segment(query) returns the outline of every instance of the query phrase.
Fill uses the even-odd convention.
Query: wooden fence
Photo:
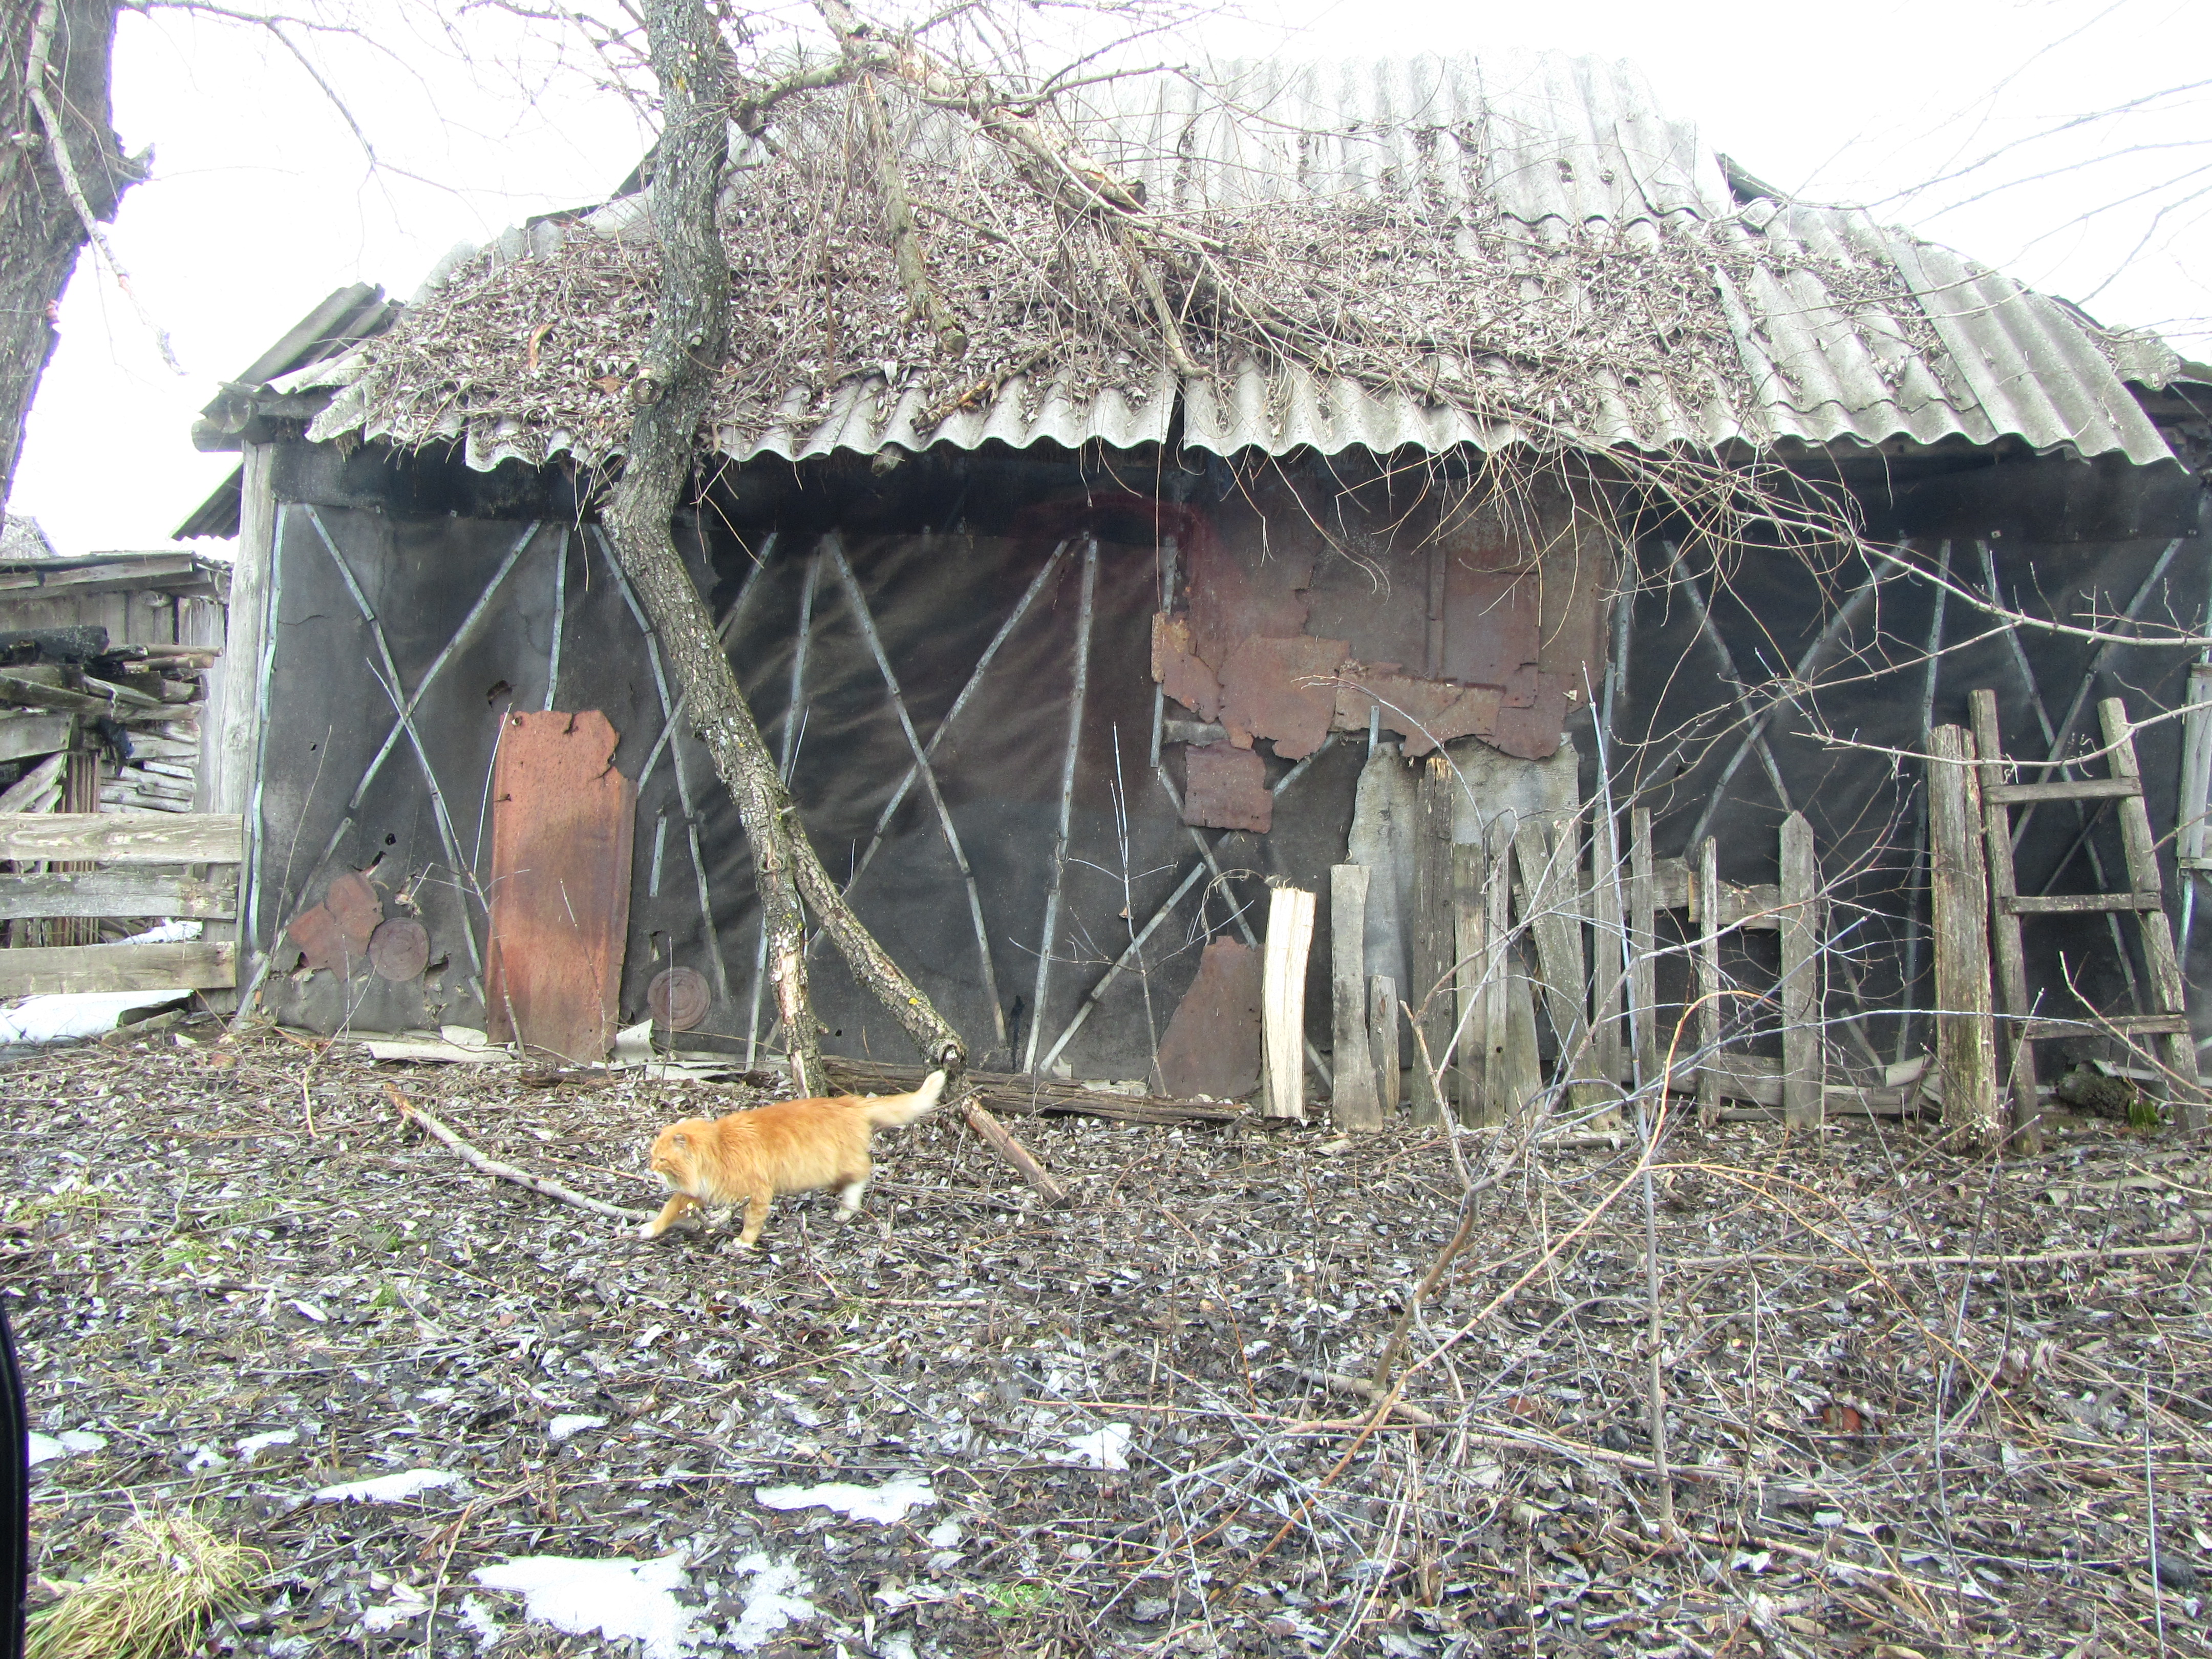
[[[166,917],[206,921],[210,934],[235,934],[242,820],[235,814],[118,813],[0,814],[0,860],[12,861],[20,873],[0,874],[0,920],[34,917]],[[117,991],[228,988],[236,985],[235,937],[212,937],[188,941],[21,948],[0,951],[0,995]],[[53,863],[87,864],[92,868],[39,872],[25,866]]]

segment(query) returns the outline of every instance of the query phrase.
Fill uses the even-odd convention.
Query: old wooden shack
[[[1224,92],[1184,82],[1100,88],[1073,132],[1149,212],[1177,214],[1268,297],[1237,319],[1185,295],[1186,365],[1161,351],[1145,293],[1110,288],[1084,223],[1024,201],[931,111],[895,111],[945,300],[963,319],[964,356],[916,333],[865,170],[815,155],[799,117],[778,149],[745,152],[727,205],[740,331],[682,545],[818,848],[870,927],[995,1069],[1233,1097],[1260,1086],[1263,1000],[1290,1011],[1273,1087],[1363,1114],[1396,1108],[1417,1029],[1374,1010],[1376,991],[1425,1011],[1419,1036],[1456,1046],[1445,1091],[1480,1114],[1525,1099],[1561,1054],[1571,1099],[1595,1111],[1676,1042],[1719,1100],[1806,1112],[1903,1109],[1941,1001],[1931,925],[1954,873],[1924,756],[1984,689],[2020,781],[2105,781],[2104,699],[2137,723],[2186,704],[2212,590],[2197,520],[2208,386],[2159,338],[2118,329],[1864,212],[1790,200],[1705,147],[1622,64],[1543,57],[1240,69]],[[755,1055],[775,1046],[746,845],[596,515],[619,450],[653,270],[633,196],[452,256],[405,307],[364,289],[339,294],[227,390],[198,439],[242,451],[239,476],[194,521],[239,535],[231,650],[216,805],[247,814],[243,950],[264,1007],[325,1031],[512,1024],[515,996],[566,1001],[574,1059],[648,1013],[690,1043]],[[2027,930],[2019,973],[2040,1019],[2136,1017],[2138,1054],[2093,1023],[2046,1030],[2113,1062],[2179,1069],[2195,1042],[2166,1008],[2148,914],[2203,957],[2177,854],[2187,719],[2135,733],[2142,784],[2010,807],[2010,883],[2023,896],[2159,891]],[[814,969],[830,1053],[907,1063],[905,1039],[821,949]],[[1699,981],[1733,991],[1685,1022]]]

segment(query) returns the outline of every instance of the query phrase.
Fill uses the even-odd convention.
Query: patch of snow
[[[875,1651],[880,1659],[918,1659],[912,1635],[904,1632],[897,1632],[879,1637],[875,1645]]]
[[[1133,1437],[1132,1427],[1126,1424],[1110,1422],[1092,1434],[1066,1437],[1066,1443],[1073,1456],[1060,1460],[1103,1470],[1115,1471],[1128,1469],[1127,1449]]]
[[[289,1446],[295,1443],[298,1438],[298,1430],[285,1429],[268,1431],[247,1437],[237,1442],[234,1449],[248,1464],[262,1451],[274,1446]]]
[[[55,1437],[33,1431],[27,1433],[27,1464],[32,1466],[71,1455],[99,1450],[107,1444],[106,1437],[87,1431],[67,1431]]]
[[[742,1591],[744,1600],[744,1613],[727,1638],[729,1644],[747,1652],[757,1649],[787,1626],[815,1616],[817,1610],[802,1593],[811,1588],[790,1558],[778,1563],[756,1551],[736,1562],[734,1571],[752,1574],[750,1583]]]
[[[195,1474],[228,1468],[228,1462],[214,1447],[204,1444],[195,1447],[186,1466],[187,1473]]]
[[[681,1551],[649,1561],[529,1557],[475,1570],[471,1577],[487,1588],[520,1592],[526,1599],[529,1616],[572,1635],[598,1632],[609,1639],[635,1638],[642,1643],[645,1659],[680,1659],[695,1614],[676,1600],[672,1591],[686,1583]]]
[[[825,1507],[852,1519],[885,1524],[901,1522],[913,1508],[933,1505],[937,1500],[927,1480],[902,1476],[874,1489],[846,1483],[827,1483],[810,1487],[785,1486],[757,1488],[754,1496],[762,1505],[781,1511],[819,1506]]]
[[[99,1035],[114,1030],[123,1015],[132,1011],[162,1008],[180,1002],[191,994],[188,990],[68,994],[32,997],[0,1013],[0,1042],[39,1044],[61,1042]]]
[[[460,1623],[474,1638],[480,1650],[495,1646],[502,1638],[504,1632],[489,1607],[480,1598],[471,1595],[464,1599],[459,1615]]]
[[[956,1547],[962,1541],[963,1534],[961,1524],[956,1520],[948,1519],[932,1528],[927,1534],[927,1541],[933,1546],[941,1549]]]
[[[116,942],[121,944],[179,942],[198,939],[202,935],[204,923],[197,920],[167,921]]]
[[[455,1486],[461,1479],[457,1474],[436,1469],[417,1469],[381,1477],[322,1487],[311,1496],[315,1503],[399,1503],[426,1491]]]
[[[577,1413],[556,1415],[548,1424],[546,1432],[549,1439],[556,1443],[562,1442],[583,1431],[604,1427],[608,1420],[605,1416]]]

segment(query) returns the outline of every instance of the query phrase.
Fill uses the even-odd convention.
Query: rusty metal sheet
[[[1173,1014],[1158,1054],[1162,1081],[1170,1094],[1182,1098],[1200,1095],[1233,1100],[1249,1093],[1260,1082],[1262,958],[1261,953],[1234,939],[1216,939],[1205,947],[1196,979]]]
[[[1526,706],[1534,701],[1541,632],[1540,610],[1544,584],[1535,568],[1501,569],[1479,568],[1460,555],[1449,558],[1444,586],[1443,655],[1435,678],[1503,688],[1508,706]]]
[[[1369,728],[1370,710],[1380,708],[1380,728],[1402,736],[1404,756],[1416,759],[1449,739],[1471,735],[1492,740],[1501,714],[1502,692],[1498,687],[1453,685],[1400,675],[1393,663],[1370,667],[1348,661],[1339,671],[1334,722],[1338,730],[1364,732]]]
[[[1202,660],[1219,670],[1243,641],[1254,637],[1290,638],[1304,633],[1311,611],[1307,593],[1313,579],[1314,554],[1279,550],[1271,554],[1258,538],[1204,537],[1188,548],[1188,568],[1186,586],[1189,608],[1192,648]]]
[[[1219,718],[1221,689],[1213,670],[1192,651],[1190,623],[1187,616],[1161,612],[1154,615],[1152,641],[1152,677],[1169,696],[1189,708],[1202,720],[1213,721]]]
[[[369,939],[368,957],[378,976],[394,982],[404,982],[418,977],[427,966],[430,951],[428,933],[418,919],[401,915],[381,922]]]
[[[1224,743],[1187,748],[1183,816],[1185,823],[1197,826],[1267,832],[1271,828],[1273,796],[1266,785],[1263,762],[1255,752]]]
[[[1529,706],[1519,708],[1509,703],[1498,711],[1494,732],[1486,739],[1503,752],[1522,758],[1540,760],[1558,751],[1567,713],[1580,694],[1579,688],[1569,685],[1565,676],[1540,675],[1537,691]]]
[[[604,1059],[619,1024],[618,995],[628,921],[635,786],[612,767],[618,736],[602,713],[592,711],[507,714],[495,768],[489,948],[486,977],[487,1030],[494,1042],[518,1039],[526,1051],[576,1063]]]
[[[325,904],[318,904],[295,916],[286,927],[286,937],[298,951],[308,969],[348,974],[357,954],[349,949],[343,930]]]
[[[367,954],[372,936],[384,919],[382,899],[366,875],[349,869],[331,879],[324,904],[342,932],[350,955],[356,958]]]
[[[689,1030],[700,1024],[712,1007],[712,990],[705,977],[692,969],[679,966],[663,970],[651,982],[647,994],[648,1009],[654,1021],[670,1030]]]
[[[1349,648],[1344,641],[1301,638],[1250,637],[1240,641],[1224,665],[1220,676],[1223,692],[1221,720],[1233,744],[1247,749],[1256,737],[1270,738],[1279,757],[1294,761],[1315,751],[1326,738],[1336,707],[1335,675]]]

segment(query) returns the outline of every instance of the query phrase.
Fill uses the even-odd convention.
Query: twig
[[[1294,1375],[1332,1390],[1367,1400],[1371,1405],[1387,1399],[1389,1392],[1364,1379],[1308,1367],[1294,1366],[1290,1368]],[[1413,1423],[1423,1426],[1437,1426],[1439,1420],[1432,1414],[1401,1400],[1391,1401],[1391,1410]]]
[[[1019,1174],[1054,1208],[1066,1208],[1070,1201],[1066,1193],[1037,1160],[998,1122],[996,1119],[970,1096],[962,1098],[958,1108],[967,1125]]]
[[[434,1117],[409,1100],[396,1085],[386,1083],[385,1091],[404,1118],[419,1123],[427,1132],[456,1152],[463,1160],[488,1176],[509,1182],[571,1206],[623,1221],[641,1223],[649,1218],[647,1212],[610,1204],[575,1191],[550,1179],[534,1176],[514,1165],[496,1161],[476,1148]]]

